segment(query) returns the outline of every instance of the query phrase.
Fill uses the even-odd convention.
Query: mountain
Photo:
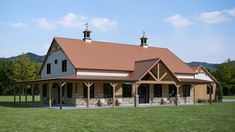
[[[25,54],[29,59],[30,60],[38,63],[41,64],[43,63],[45,56],[46,55],[42,56],[39,55],[29,52]],[[22,55],[17,55],[19,56],[16,56],[8,58],[6,59],[15,60],[21,56]]]
[[[189,62],[191,63],[187,63],[185,64],[192,65],[202,65],[204,67],[209,69],[213,71],[216,70],[219,65],[220,64],[216,64],[204,62]]]

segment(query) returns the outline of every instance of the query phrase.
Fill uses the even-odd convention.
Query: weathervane
[[[143,29],[143,36],[145,36],[145,31]]]

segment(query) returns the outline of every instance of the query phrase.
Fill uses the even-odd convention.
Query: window
[[[67,70],[67,60],[63,60],[62,63],[62,72],[66,72]]]
[[[191,88],[189,84],[185,84],[184,86],[183,84],[183,97],[189,97],[190,95],[190,88]]]
[[[104,83],[103,86],[104,98],[109,98],[113,97],[113,90],[112,86],[108,83]]]
[[[210,91],[212,95],[213,93],[213,87],[209,85],[207,85],[207,94],[210,94]]]
[[[72,83],[68,83],[70,84],[67,84],[67,98],[72,98]]]
[[[58,62],[57,58],[54,62],[56,65]]]
[[[154,97],[162,97],[162,85],[160,84],[155,84],[154,87]]]
[[[94,98],[94,85],[93,83],[90,87],[90,98]],[[83,97],[86,98],[87,98],[87,87],[84,83],[83,85]]]
[[[43,84],[43,97],[47,97],[47,85],[45,84]]]
[[[122,84],[122,89],[123,87],[122,92],[122,96],[125,97],[132,97],[132,85],[130,84]]]
[[[176,91],[177,93],[176,89],[176,86],[171,84],[169,86],[169,97],[176,97]]]
[[[49,62],[47,65],[47,74],[51,74],[51,64]]]

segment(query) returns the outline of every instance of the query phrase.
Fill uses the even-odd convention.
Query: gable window
[[[155,84],[154,87],[154,97],[162,97],[162,84]]]
[[[72,83],[68,83],[70,84],[67,84],[67,98],[72,98]]]
[[[47,65],[47,74],[51,74],[51,64],[49,62]]]
[[[62,63],[62,72],[66,72],[67,70],[67,60],[63,60]]]
[[[190,88],[191,88],[189,84],[185,84],[184,86],[183,84],[183,97],[189,97],[190,95]]]
[[[45,84],[43,84],[43,97],[47,97],[47,85]]]
[[[105,98],[111,98],[113,95],[113,90],[112,86],[108,83],[104,83],[103,86],[104,99]]]
[[[94,98],[94,82],[90,87],[90,98]],[[83,97],[86,98],[87,98],[87,90],[88,90],[86,85],[84,83],[83,85]]]
[[[213,93],[213,87],[212,87],[209,85],[207,85],[207,94],[210,94],[210,91],[212,95]]]
[[[57,58],[54,62],[56,65],[58,62]]]
[[[169,86],[169,97],[176,97],[176,91],[177,93],[176,89],[176,86],[171,84]]]
[[[122,89],[123,87],[122,92],[122,96],[125,97],[132,97],[132,85],[130,84],[122,84]]]

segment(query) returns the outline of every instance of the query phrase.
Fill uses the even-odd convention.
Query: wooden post
[[[49,103],[49,108],[51,108],[51,89],[52,83],[49,84],[48,93],[49,93],[48,96],[49,100],[48,105]]]
[[[62,111],[62,91],[63,93],[62,89],[65,84],[67,83],[65,82],[61,82],[59,86],[60,90],[59,89],[60,93],[60,96],[59,94],[60,98],[60,108]]]
[[[180,97],[179,91],[180,85],[178,84],[179,85],[175,85],[177,90],[176,93],[176,104],[174,105],[178,106],[179,102],[179,95]]]
[[[111,87],[112,85],[113,91],[112,104],[113,109],[115,105],[115,87],[119,84],[117,83],[110,83]]]
[[[21,87],[19,87],[19,102],[21,105]]]
[[[91,82],[87,82],[83,83],[87,86],[87,108],[89,108],[90,100],[90,88],[93,83]]]
[[[32,100],[32,104],[33,106],[35,101],[34,90],[34,86],[33,84],[31,88]]]
[[[13,89],[14,99],[14,103],[16,103],[16,92],[15,94],[16,90],[15,91],[16,87],[14,85]]]
[[[138,89],[138,88],[140,84],[139,82],[136,82],[132,84],[135,90],[135,94],[134,103],[134,107],[137,107],[139,103]]]
[[[25,90],[24,94],[25,92],[25,102],[27,105],[27,89],[28,85],[25,85],[24,92]]]
[[[212,92],[212,88],[213,88],[211,84],[210,86],[209,89],[210,87],[209,91],[210,95],[209,96],[209,103],[212,104],[212,94],[211,96]]]
[[[193,98],[193,102],[195,106],[196,103],[196,90],[195,85],[192,85],[194,93]]]

